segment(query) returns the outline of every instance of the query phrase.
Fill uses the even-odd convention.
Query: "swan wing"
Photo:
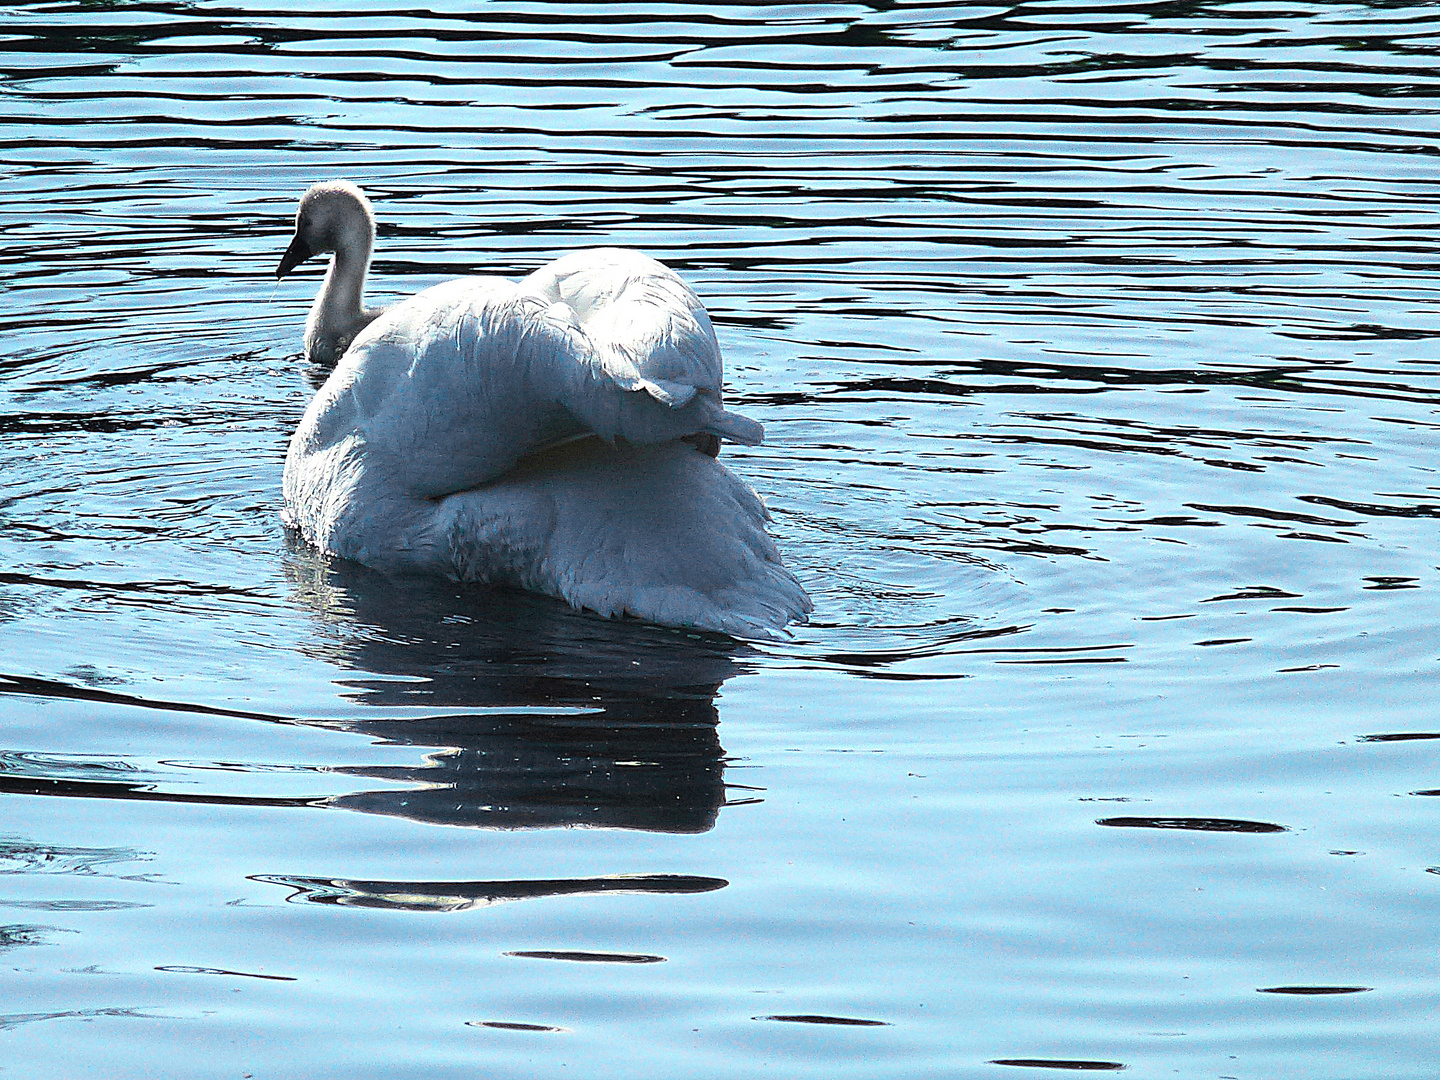
[[[369,468],[383,471],[397,490],[414,497],[435,498],[481,484],[504,474],[529,452],[584,432],[584,426],[551,397],[536,397],[529,384],[530,353],[546,349],[536,338],[550,336],[536,302],[518,296],[514,283],[500,278],[477,277],[452,280],[423,291],[386,310],[355,339],[311,406],[297,433],[303,449],[316,450],[350,437],[364,444]]]
[[[754,445],[763,440],[763,427],[757,422],[724,409],[722,402],[723,364],[711,320],[699,298],[672,270],[642,254],[624,249],[604,248],[571,253],[537,270],[520,283],[520,291],[545,302],[547,322],[574,332],[568,352],[580,364],[579,379],[557,379],[565,391],[565,404],[599,435],[649,443],[706,432],[733,442]],[[631,395],[617,398],[603,390],[605,383]],[[654,410],[651,401],[665,408]]]

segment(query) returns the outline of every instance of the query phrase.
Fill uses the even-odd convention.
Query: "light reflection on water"
[[[413,9],[46,3],[0,11],[0,434],[0,947],[12,970],[0,1043],[27,1076],[289,1074],[550,1076],[564,1067],[617,1076],[1051,1075],[1060,1069],[1199,1076],[1427,1076],[1434,1053],[1436,625],[1440,361],[1436,361],[1434,16],[1427,7],[1384,4],[600,5],[542,3]],[[296,354],[315,276],[272,283],[299,191],[335,174],[364,184],[382,220],[372,289],[383,302],[458,273],[522,273],[563,251],[600,242],[640,247],[678,268],[708,301],[726,351],[730,398],[767,425],[767,445],[726,455],[770,503],[779,544],[818,604],[791,642],[759,646],[586,617],[545,599],[394,581],[321,560],[284,537],[277,516],[285,442],[316,382]]]

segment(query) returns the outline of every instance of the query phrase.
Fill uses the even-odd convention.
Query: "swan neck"
[[[306,354],[313,362],[330,363],[338,361],[356,335],[380,313],[364,308],[364,289],[373,242],[369,235],[356,235],[336,246],[330,265],[307,321],[305,340]]]
[[[331,325],[345,325],[362,316],[364,312],[363,296],[372,250],[372,241],[367,237],[358,237],[336,248],[316,305],[324,315],[323,321]]]

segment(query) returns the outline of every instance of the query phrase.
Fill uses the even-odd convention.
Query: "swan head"
[[[368,199],[355,184],[343,179],[314,184],[303,194],[296,217],[295,233],[276,271],[276,278],[282,278],[302,262],[316,254],[334,252],[341,258],[351,257],[358,260],[362,268],[368,261],[376,230],[374,214]]]

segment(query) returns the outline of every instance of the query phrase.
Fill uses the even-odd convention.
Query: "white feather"
[[[460,580],[506,584],[552,595],[594,612],[760,637],[804,617],[812,605],[764,530],[768,516],[758,497],[734,473],[684,439],[703,435],[754,445],[764,434],[759,424],[722,408],[722,364],[711,321],[695,294],[668,268],[636,252],[605,248],[566,255],[517,283],[490,277],[458,279],[433,287],[379,314],[358,301],[370,252],[367,244],[327,247],[328,230],[348,238],[373,221],[353,184],[313,187],[302,202],[293,249],[337,252],[308,324],[307,348],[320,359],[354,336],[291,439],[284,476],[285,519],[319,549],[388,571],[439,574]],[[322,310],[331,294],[345,295],[351,312]]]

